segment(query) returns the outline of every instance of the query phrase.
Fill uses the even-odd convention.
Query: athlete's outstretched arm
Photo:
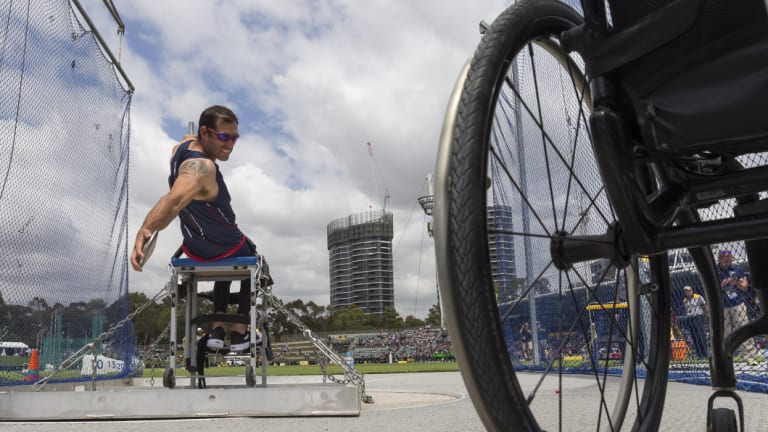
[[[137,234],[130,260],[132,267],[137,271],[142,271],[141,263],[144,258],[143,247],[154,231],[165,229],[192,200],[207,200],[212,198],[211,193],[214,198],[218,190],[213,190],[216,184],[215,175],[215,167],[212,161],[208,159],[196,158],[184,161],[179,168],[178,175],[171,189],[167,194],[160,198],[147,215]]]

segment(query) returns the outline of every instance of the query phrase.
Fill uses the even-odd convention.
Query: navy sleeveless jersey
[[[213,260],[225,258],[237,252],[245,242],[245,237],[236,224],[236,218],[230,203],[231,199],[229,193],[218,166],[214,163],[216,170],[216,180],[218,187],[218,194],[213,201],[192,200],[179,214],[183,239],[182,248],[185,254],[191,258],[199,260]],[[168,181],[171,187],[178,176],[178,169],[185,160],[199,158],[210,159],[201,152],[188,149],[192,141],[188,141],[181,144],[171,161],[171,170]]]

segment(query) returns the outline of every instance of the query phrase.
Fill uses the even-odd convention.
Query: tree
[[[83,302],[73,302],[62,309],[62,329],[65,333],[65,338],[83,338],[91,328],[91,317],[86,312],[86,304]]]
[[[438,304],[434,304],[428,311],[428,315],[425,321],[425,323],[431,326],[440,327],[441,325],[441,315],[440,308]]]
[[[159,304],[155,302],[149,305],[138,315],[133,319],[133,324],[138,344],[146,345],[154,342],[165,328],[170,319],[170,297],[165,297],[162,303]],[[122,300],[118,300],[107,308],[105,314],[108,322],[107,327],[115,326],[118,321],[124,317],[122,310],[124,298]],[[128,294],[128,314],[133,313],[140,307],[149,301],[148,297],[143,293],[134,292]],[[181,337],[184,329],[183,314],[178,314],[177,319],[177,328],[179,332],[176,339],[181,342]],[[178,307],[183,309],[183,302],[179,301]]]
[[[314,331],[319,332],[326,331],[328,322],[327,317],[327,310],[325,306],[318,305],[312,301],[310,301],[305,304],[305,313],[299,317],[302,323]]]
[[[346,331],[359,330],[374,328],[366,316],[362,309],[355,305],[353,305],[348,308],[340,311],[336,311],[332,316],[332,322],[329,329]]]
[[[33,329],[35,326],[38,330],[45,328],[50,315],[51,309],[45,300],[39,297],[34,297],[28,304],[32,314],[34,324],[32,324]]]
[[[294,334],[298,332],[298,328],[291,322],[286,315],[274,309],[269,312],[270,330],[270,336],[273,337],[290,334]]]
[[[408,315],[405,319],[404,327],[409,328],[416,328],[423,327],[425,322],[417,318],[412,315]]]
[[[36,296],[33,299],[29,301],[28,306],[32,310],[37,312],[42,311],[49,309],[49,307],[46,301],[42,298]]]
[[[295,314],[299,316],[306,315],[308,311],[307,307],[301,299],[297,299],[285,304],[285,307],[290,310]]]
[[[511,280],[511,284],[509,296],[509,301],[515,300],[519,298],[524,292],[527,288],[527,283],[526,278],[515,278]]]
[[[87,304],[85,308],[88,313],[92,315],[104,315],[106,308],[106,304],[103,299],[99,298],[90,300]]]
[[[3,307],[2,314],[0,314],[0,334],[4,333],[3,340],[20,341],[26,343],[32,347],[35,343],[34,339],[35,335],[33,331],[30,335],[29,328],[37,328],[31,309],[25,306],[11,304]]]
[[[392,307],[386,307],[383,312],[381,319],[381,327],[387,329],[399,329],[403,327],[404,323],[402,318],[396,310]]]

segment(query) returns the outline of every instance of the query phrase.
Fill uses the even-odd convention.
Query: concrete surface
[[[372,405],[363,404],[361,414],[355,417],[224,418],[158,420],[41,422],[0,422],[0,432],[89,432],[94,431],[139,432],[204,431],[241,432],[259,430],[282,432],[315,431],[381,431],[385,430],[431,432],[462,431],[484,431],[483,427],[468,397],[459,372],[440,373],[370,375],[366,377],[366,389],[376,402]],[[670,383],[661,431],[705,431],[706,402],[711,392],[710,387]],[[747,408],[747,431],[768,431],[768,421],[760,419],[761,408],[768,406],[768,394],[739,392]],[[589,395],[595,385],[589,377],[568,376],[563,379],[567,388]],[[569,400],[569,407],[588,416],[596,410],[594,401],[584,397]],[[298,382],[316,382],[320,377],[269,377],[275,383]],[[536,374],[521,374],[521,381],[534,381],[538,378]],[[570,424],[566,430],[593,430]],[[46,407],[30,407],[31,411]]]

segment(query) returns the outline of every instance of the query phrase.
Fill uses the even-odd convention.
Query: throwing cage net
[[[0,385],[31,383],[48,376],[51,382],[114,378],[131,374],[137,365],[135,333],[130,320],[116,327],[128,314],[127,222],[129,142],[129,110],[133,91],[124,88],[92,29],[86,28],[68,0],[0,1]],[[94,343],[85,357],[69,365],[66,360],[88,343]]]
[[[500,92],[490,139],[488,204],[487,213],[491,271],[508,352],[516,369],[594,374],[622,374],[628,338],[627,269],[618,268],[606,259],[578,263],[566,272],[559,272],[552,262],[550,237],[558,231],[579,235],[599,235],[605,233],[615,217],[597,168],[587,132],[588,105],[575,95],[568,71],[539,45],[531,44],[530,51],[537,54],[536,70],[527,52],[520,52],[507,78],[510,84]],[[687,250],[669,250],[671,322],[669,337],[671,355],[669,379],[709,385],[711,381],[708,357],[711,352],[708,317],[686,307],[684,287],[689,286],[693,294],[704,297],[698,271]],[[768,340],[759,336],[742,344],[733,359],[739,389],[768,392],[767,364]],[[636,370],[637,376],[644,377],[652,332],[649,323],[655,308],[643,301],[639,306],[640,322],[633,351],[640,360]],[[725,317],[735,327],[759,316],[756,298],[751,288],[745,292],[736,292],[733,304],[726,303]],[[749,266],[743,241],[711,246],[716,262],[720,251],[728,250],[749,280]],[[702,220],[713,220],[733,216],[734,201],[730,199],[699,211]],[[636,264],[640,289],[650,281],[648,259],[639,259]],[[745,167],[767,165],[767,154],[750,154],[739,159]],[[529,102],[538,96],[537,90],[546,96],[547,104],[540,108]]]

